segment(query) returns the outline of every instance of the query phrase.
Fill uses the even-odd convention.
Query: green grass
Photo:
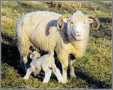
[[[89,41],[89,46],[86,53],[84,57],[83,57],[79,60],[77,60],[74,66],[77,67],[84,68],[89,74],[90,75],[96,79],[100,80],[101,81],[105,81],[107,83],[112,84],[112,78],[111,80],[112,76],[112,49],[111,51],[112,47],[112,41],[105,38],[91,38],[90,43]]]
[[[63,14],[67,14],[68,17],[70,14],[70,10],[72,14],[73,8],[75,12],[76,9],[79,9],[90,15],[93,15],[99,17],[111,17],[112,15],[111,9],[107,10],[106,11],[107,6],[106,8],[104,4],[104,8],[103,6],[104,9],[101,9],[99,5],[100,5],[100,4],[95,7],[92,5],[91,7],[90,3],[82,3],[81,7],[79,8],[78,8],[79,6],[76,2],[72,4],[73,3],[66,2],[62,4],[60,9],[58,9],[58,6],[53,6],[52,8],[49,4],[42,2],[32,3],[29,1],[30,2],[24,1],[18,1],[20,2],[14,1],[2,1],[2,5],[1,12],[2,17],[6,16],[4,17],[6,17],[6,20],[5,20],[2,18],[1,19],[3,31],[2,32],[7,34],[10,35],[15,36],[15,28],[17,19],[21,16],[28,12],[39,10],[50,10],[62,13]],[[100,8],[96,10],[94,11],[89,8]]]
[[[22,76],[19,76],[21,75],[17,73],[17,70],[7,64],[2,64],[2,74],[3,72],[2,77],[1,87],[9,88],[13,87],[14,89],[14,87],[18,88],[16,87],[21,88],[66,88],[81,87],[85,87],[83,88],[87,87],[87,83],[83,80],[79,79],[79,80],[74,79],[70,79],[68,83],[66,84],[62,84],[57,82],[57,80],[53,79],[52,78],[48,84],[43,84],[41,80],[37,78],[35,78],[31,76],[30,75],[30,79],[28,80],[24,80]]]
[[[91,39],[89,43],[88,48],[85,55],[81,59],[77,59],[75,63],[74,64],[75,70],[76,72],[76,68],[80,68],[84,70],[86,72],[92,77],[96,80],[104,82],[109,85],[113,84],[112,83],[112,59],[111,61],[112,54],[111,56],[112,52],[111,50],[112,46],[111,40],[110,40],[106,38],[97,38],[91,37]],[[21,75],[17,72],[17,69],[15,69],[7,64],[2,64],[2,72],[3,70],[1,86],[4,87],[17,87],[34,88],[85,88],[89,86],[89,85],[86,81],[87,79],[85,80],[73,78],[69,79],[68,83],[66,84],[61,84],[57,83],[56,79],[55,78],[51,78],[50,82],[47,84],[42,84],[42,81],[40,79],[30,76],[30,79],[28,80],[23,80]]]

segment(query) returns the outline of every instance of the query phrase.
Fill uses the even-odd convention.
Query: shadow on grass
[[[97,88],[95,89],[102,88],[111,88],[112,85],[108,84],[104,81],[101,81],[96,79],[87,72],[85,72],[85,70],[81,68],[75,68],[75,71],[77,78],[80,78],[86,81],[87,82],[89,87],[92,88]]]
[[[2,59],[2,63],[6,63],[12,66],[16,69],[18,69],[19,72],[18,73],[22,74],[21,71],[20,69],[19,71],[19,61],[20,57],[17,47],[13,45],[8,45],[3,43],[1,44],[2,52],[1,50],[2,55],[1,53],[2,56],[1,61]],[[111,88],[112,85],[110,85],[105,82],[98,80],[97,80],[89,74],[90,73],[85,72],[85,70],[81,68],[75,68],[75,73],[76,73],[78,80],[79,78],[85,80],[88,84],[89,88]]]

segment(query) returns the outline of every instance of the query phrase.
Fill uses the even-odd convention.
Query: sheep
[[[48,83],[50,79],[50,77],[52,73],[53,70],[53,72],[56,76],[59,82],[59,83],[63,83],[63,79],[59,69],[56,67],[54,57],[54,50],[52,53],[52,51],[47,54],[40,57],[40,54],[36,51],[32,51],[34,52],[30,51],[30,57],[32,60],[31,64],[30,62],[30,67],[28,68],[25,76],[24,77],[25,81],[27,78],[28,80],[30,75],[33,71],[35,75],[39,73],[41,71],[41,67],[45,73],[45,77],[44,78],[43,83]]]
[[[64,20],[64,19],[62,15],[54,12],[44,11],[38,11],[29,13],[20,18],[18,22],[17,20],[17,29],[16,27],[17,35],[18,47],[20,54],[21,58],[20,61],[21,65],[24,61],[24,66],[27,62],[27,56],[29,51],[29,47],[32,45],[36,46],[35,47],[45,51],[54,51],[54,49],[56,53],[59,61],[60,61],[62,65],[62,69],[63,81],[65,84],[67,81],[67,69],[69,65],[71,68],[71,73],[70,71],[71,76],[75,76],[74,72],[74,68],[71,61],[70,66],[68,58],[69,54],[73,54],[76,58],[81,58],[84,54],[85,53],[89,37],[90,24],[97,23],[97,27],[99,27],[98,19],[95,18],[85,14],[82,12],[78,10],[76,12],[71,15],[71,16]],[[45,33],[49,30],[50,31],[49,35],[48,35]]]

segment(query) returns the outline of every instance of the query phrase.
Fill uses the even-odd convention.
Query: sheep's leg
[[[63,83],[67,83],[67,67],[64,66],[66,65],[62,65],[63,77]]]
[[[24,77],[25,80],[29,79],[29,75],[30,76],[32,72],[32,68],[28,68],[25,76]]]
[[[62,74],[63,78],[63,83],[67,83],[67,75],[68,63],[68,55],[64,53],[62,54],[61,52],[58,56],[59,59],[62,65],[62,72],[63,76]],[[65,54],[65,55],[64,56],[64,54]]]
[[[74,67],[72,66],[70,66],[70,76],[76,78],[75,71],[74,72]]]
[[[74,61],[70,61],[70,76],[76,78],[75,72],[73,64],[75,61],[74,59]]]
[[[28,37],[25,33],[24,31],[23,33],[19,34],[18,37],[18,51],[19,49],[21,59],[20,62],[21,70],[22,68],[23,72],[26,72],[27,67],[26,69],[26,64],[28,60],[27,57],[29,52],[29,48],[31,45],[30,41],[29,41]],[[21,35],[23,36],[20,36]]]
[[[23,58],[24,64],[28,64],[27,63],[28,59],[27,61],[27,56],[24,56]]]
[[[67,83],[67,74],[68,64],[68,60],[63,61],[61,62],[62,64],[62,73],[63,75],[62,74],[63,78],[63,83]]]
[[[25,74],[27,69],[25,63],[24,65],[24,61],[22,57],[19,58],[21,58],[19,64],[19,70]]]
[[[26,73],[27,68],[26,65],[27,60],[27,56],[23,56],[25,57],[21,57],[20,62],[20,67],[23,73]]]
[[[45,76],[43,82],[44,83],[48,83],[50,79],[51,73],[52,75],[52,71],[53,70],[49,69],[45,71]]]

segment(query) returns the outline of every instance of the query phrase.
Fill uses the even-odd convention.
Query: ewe
[[[99,24],[97,19],[84,14],[80,11],[77,11],[68,18],[67,17],[67,21],[62,18],[62,15],[61,15],[57,13],[45,11],[38,11],[36,12],[32,12],[25,15],[17,22],[17,31],[18,47],[21,57],[21,64],[23,60],[24,64],[26,64],[27,60],[27,56],[29,51],[29,47],[32,45],[36,46],[35,47],[45,51],[54,51],[54,49],[56,53],[58,58],[62,65],[63,77],[63,82],[66,83],[67,81],[67,69],[69,64],[68,59],[69,54],[73,54],[76,58],[79,58],[83,56],[86,49],[87,44],[89,37],[90,23],[91,25],[94,21],[96,23],[97,21],[97,26],[98,28]],[[71,74],[73,77],[74,73],[74,70],[72,64],[72,62],[70,66],[71,68]],[[47,35],[46,33],[48,30],[52,32]]]

